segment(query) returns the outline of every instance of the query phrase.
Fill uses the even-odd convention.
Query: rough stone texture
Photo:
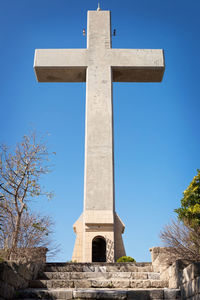
[[[144,290],[140,289],[142,290],[136,290],[128,291],[127,294],[127,299],[133,299],[142,300],[159,299],[164,299],[164,295],[163,290],[154,289],[150,290]]]
[[[99,289],[93,288],[95,289],[88,289],[86,288],[82,289],[77,289],[53,289],[49,290],[43,289],[30,289],[18,292],[17,298],[22,299],[63,299],[119,299],[124,300],[128,299],[137,300],[160,300],[166,299],[175,300],[180,299],[180,295],[179,291],[173,291],[171,295],[176,298],[167,298],[170,294],[166,294],[164,289],[148,289],[150,290],[142,289],[103,289]]]
[[[12,299],[14,292],[15,288],[11,285],[5,282],[0,281],[0,295],[2,298],[3,299]]]
[[[28,262],[45,263],[46,261],[46,254],[48,250],[46,247],[36,247],[34,248],[21,248],[15,249],[15,250],[11,255],[11,256],[10,260],[13,261],[25,263]],[[7,258],[7,251],[0,249],[0,257],[6,260]]]
[[[169,284],[170,289],[171,288],[175,288],[175,289],[179,287],[179,268],[177,268],[177,264],[175,261],[174,263],[163,271],[161,273],[160,278],[164,280],[168,280]]]
[[[98,272],[102,273],[109,272],[153,272],[152,265],[152,264],[148,262],[146,263],[46,263],[45,266],[45,272],[87,272]]]
[[[185,299],[191,300],[196,299],[200,300],[200,262],[196,262],[189,265],[183,270],[180,287],[181,289],[181,294],[184,300]]]
[[[0,297],[4,299],[12,299],[15,290],[17,289],[24,288],[28,287],[29,281],[35,279],[37,276],[39,271],[42,267],[42,265],[41,264],[33,263],[27,263],[25,264],[13,262],[2,262],[4,263],[0,263]]]
[[[174,289],[180,288],[181,283],[182,285],[182,280],[183,276],[190,278],[192,273],[190,275],[191,269],[188,270],[188,274],[185,268],[192,263],[190,262],[192,261],[188,260],[178,259],[178,257],[173,249],[174,248],[162,247],[155,247],[150,249],[152,258],[152,264],[154,272],[159,272],[160,274],[160,279],[163,280],[167,280],[169,284],[169,288]]]
[[[169,268],[174,267],[176,270],[174,277],[181,289],[168,288],[168,281],[162,279],[162,273],[154,272],[150,263],[89,263],[85,264],[81,263],[49,263],[43,264],[31,263],[21,264],[14,262],[5,262],[0,264],[0,300],[15,298],[16,299],[111,299],[156,300],[166,299],[171,300],[200,300],[200,263],[191,263],[186,260],[179,260],[174,263]]]
[[[181,295],[180,294],[180,289],[164,289],[164,299],[180,299]]]
[[[183,274],[182,283],[184,283],[194,279],[198,277],[200,277],[200,262],[195,262],[197,263],[193,263],[189,265],[185,268],[184,267]]]
[[[153,280],[158,280],[160,279],[160,275],[159,273],[139,272],[43,272],[41,275],[41,279],[50,279],[63,280],[61,279],[67,280],[71,280],[78,279],[76,280],[85,279],[96,279],[107,280],[111,278],[116,279],[124,279],[134,280],[132,279],[139,280],[137,279],[144,280],[148,280],[146,279]]]
[[[72,296],[73,290],[71,289],[53,289],[49,290],[45,289],[23,289],[25,290],[20,290],[16,292],[15,298],[18,299],[33,299],[31,298],[38,299],[71,299],[74,297]]]
[[[167,248],[162,248],[156,247],[150,249],[152,256],[152,260],[153,270],[160,273],[160,280],[168,280],[170,290],[165,290],[165,299],[175,299],[175,296],[173,294],[176,290],[174,289],[181,288],[181,295],[182,299],[186,299],[191,300],[196,299],[200,300],[200,262],[192,262],[188,260],[184,260],[178,259],[176,261],[177,257],[174,253],[173,249]],[[177,293],[177,297],[179,297]]]
[[[124,231],[125,226],[115,212],[114,179],[113,126],[113,107],[112,82],[158,82],[162,80],[164,69],[164,55],[161,49],[150,50],[140,49],[112,49],[111,32],[111,20],[110,11],[88,11],[87,38],[87,49],[46,49],[48,50],[40,49],[36,50],[35,55],[34,68],[38,81],[43,82],[81,82],[86,81],[86,115],[85,138],[85,165],[84,188],[84,211],[78,220],[74,225],[74,230],[77,235],[72,260],[79,262],[92,262],[92,242],[95,237],[102,237],[106,242],[106,262],[113,262],[125,254],[124,244],[121,236]]]
[[[174,290],[166,288],[168,286],[168,282],[159,279],[159,273],[155,273],[149,269],[151,265],[150,263],[100,263],[90,264],[76,263],[47,263],[38,274],[38,278],[30,281],[29,288],[18,290],[15,296],[16,299],[29,299],[33,298],[40,299],[124,299],[145,300],[166,299],[171,300],[180,299],[180,290]],[[134,265],[135,267],[134,272],[131,271]],[[148,272],[145,271],[148,267]]]
[[[100,290],[96,289],[92,290],[86,290],[88,289],[84,290],[73,291],[73,297],[76,299],[119,299],[124,300],[122,299],[127,299],[127,295],[126,291],[122,291],[106,290]]]
[[[170,266],[179,258],[174,252],[173,248],[167,247],[153,247],[151,248],[150,248],[152,263],[153,269],[155,272],[159,272],[161,273],[163,272]]]

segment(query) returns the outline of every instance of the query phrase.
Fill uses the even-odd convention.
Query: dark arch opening
[[[106,262],[106,243],[105,238],[97,236],[99,237],[95,237],[92,242],[92,262]]]

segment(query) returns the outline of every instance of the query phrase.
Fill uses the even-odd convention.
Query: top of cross
[[[111,81],[116,82],[157,82],[161,81],[164,73],[164,60],[163,51],[160,49],[112,49],[111,21],[110,12],[105,10],[101,11],[99,3],[96,11],[88,11],[87,34],[87,49],[36,49],[34,66],[38,81],[43,82],[85,82],[88,77],[85,73],[92,72],[96,74],[93,68],[98,66],[97,70],[100,70],[100,66],[112,70],[112,77]],[[101,75],[103,71],[99,71]]]
[[[98,6],[97,11],[100,11],[101,10],[100,5],[100,3],[98,3]]]

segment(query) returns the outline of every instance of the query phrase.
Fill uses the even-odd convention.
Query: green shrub
[[[131,258],[133,257],[127,256],[123,256],[121,257],[116,261],[119,262],[136,262],[135,259]]]
[[[77,261],[75,260],[67,260],[66,263],[77,263]]]

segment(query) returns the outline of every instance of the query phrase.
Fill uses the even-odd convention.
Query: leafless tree
[[[173,251],[177,258],[198,261],[200,261],[200,229],[196,227],[197,228],[192,228],[188,225],[183,223],[182,221],[176,220],[172,220],[170,224],[164,227],[165,228],[161,231],[160,236],[161,240],[166,247],[172,247],[170,248],[174,250]]]
[[[23,249],[38,247],[45,247],[49,249],[48,256],[50,257],[54,254],[56,250],[56,253],[59,249],[58,245],[55,244],[51,238],[51,234],[53,233],[53,228],[54,224],[49,216],[42,216],[37,213],[31,213],[25,210],[21,218],[20,228],[18,236],[18,248]],[[11,216],[8,213],[2,220],[2,229],[0,232],[0,248],[4,249],[9,252],[12,245],[13,236],[15,231],[15,224],[13,221]],[[16,249],[13,249],[12,253],[14,253]]]
[[[49,154],[45,144],[42,140],[38,141],[36,138],[36,134],[34,132],[29,135],[24,136],[22,142],[17,145],[14,151],[9,150],[7,146],[3,145],[1,146],[0,161],[0,194],[1,198],[0,205],[0,215],[3,215],[3,229],[2,235],[6,232],[7,236],[2,238],[3,243],[3,247],[9,249],[9,253],[8,258],[9,258],[13,250],[22,246],[22,237],[27,231],[25,230],[27,218],[34,219],[34,215],[28,213],[30,201],[35,199],[37,197],[42,196],[51,197],[52,193],[44,192],[40,183],[40,179],[42,175],[47,174],[50,170],[48,160],[49,162]],[[46,217],[45,221],[47,226],[50,220]],[[24,241],[24,243],[30,244],[30,241]],[[35,224],[40,223],[41,218]],[[39,239],[38,242],[40,244]]]

